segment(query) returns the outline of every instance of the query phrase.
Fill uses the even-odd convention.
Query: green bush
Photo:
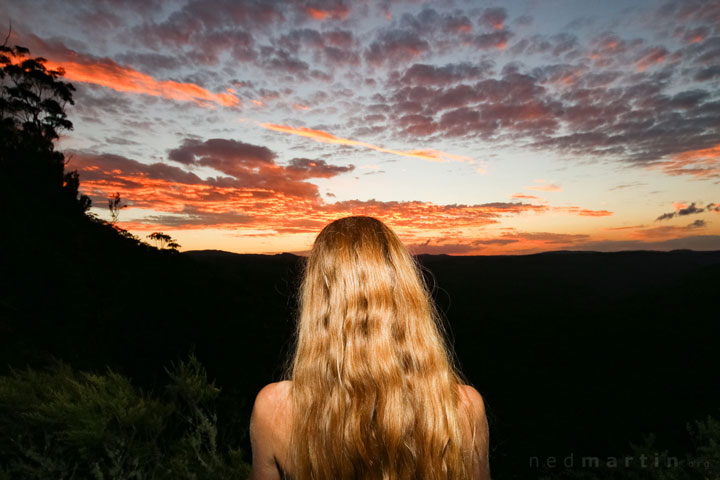
[[[544,474],[540,476],[540,480],[594,480],[600,478],[607,480],[690,480],[702,479],[711,480],[720,478],[720,421],[709,416],[704,420],[688,423],[687,428],[694,443],[692,451],[682,456],[670,455],[668,451],[659,449],[656,443],[656,436],[652,434],[646,436],[640,444],[630,444],[629,452],[625,455],[599,459],[599,466],[594,468],[552,469],[545,469]],[[615,462],[607,461],[611,458],[616,458]]]
[[[240,450],[219,446],[217,440],[217,419],[213,405],[220,392],[207,378],[205,370],[196,358],[192,357],[168,369],[169,383],[159,395],[152,395],[136,389],[126,377],[110,371],[102,375],[80,372],[63,363],[58,363],[46,371],[22,370],[0,378],[0,465],[0,480],[19,479],[86,479],[103,480],[126,479],[230,479],[245,478],[250,470]]]
[[[688,456],[687,462],[688,468],[694,472],[698,478],[716,479],[720,478],[720,421],[708,415],[705,420],[697,421],[692,424],[688,425],[688,430],[695,444],[695,449],[694,453]]]

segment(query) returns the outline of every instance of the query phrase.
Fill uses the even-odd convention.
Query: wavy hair
[[[465,479],[471,477],[473,440],[463,437],[463,426],[471,413],[460,408],[458,385],[462,383],[445,340],[445,333],[418,265],[394,232],[379,220],[371,217],[353,216],[333,221],[320,232],[306,261],[300,296],[295,352],[287,375],[292,381],[293,420],[289,455],[296,480],[364,479]]]

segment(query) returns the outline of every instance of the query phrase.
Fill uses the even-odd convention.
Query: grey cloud
[[[403,75],[396,82],[397,85],[438,85],[447,86],[453,83],[475,79],[482,77],[492,68],[493,64],[489,62],[474,64],[467,62],[447,64],[443,67],[426,64],[415,64],[405,71]]]
[[[677,216],[685,216],[693,214],[698,214],[703,212],[706,210],[703,208],[698,208],[694,202],[687,207],[676,210],[678,211],[665,213],[659,216],[656,221],[671,219]]]
[[[186,139],[180,147],[170,150],[167,158],[176,162],[188,165],[204,165],[209,166],[210,159],[221,160],[231,160],[253,165],[273,163],[276,154],[265,146],[258,146],[234,140],[216,138],[205,141],[194,139]]]
[[[430,51],[431,45],[416,32],[409,30],[386,30],[381,32],[365,51],[365,59],[370,63],[374,65],[379,65],[390,62],[391,63],[404,62]]]
[[[507,12],[505,8],[501,7],[491,7],[484,10],[479,19],[479,22],[489,28],[494,29],[499,29],[503,28],[504,23],[507,18]]]
[[[354,165],[341,166],[329,165],[325,160],[313,160],[305,158],[295,158],[290,161],[289,165],[285,167],[286,171],[300,178],[329,178],[340,174],[349,172],[354,170]]]
[[[683,216],[693,214],[702,213],[705,209],[696,207],[694,201],[691,205],[685,208],[678,210],[677,214],[681,216]]]

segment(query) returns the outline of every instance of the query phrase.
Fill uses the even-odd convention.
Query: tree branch
[[[11,19],[9,19],[9,30],[7,35],[2,45],[4,47],[6,47],[10,37],[12,33],[12,26]]]

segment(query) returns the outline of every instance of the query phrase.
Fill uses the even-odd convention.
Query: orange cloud
[[[67,80],[94,84],[110,88],[117,91],[143,94],[181,101],[191,101],[202,106],[209,106],[213,104],[230,107],[240,105],[240,100],[234,95],[234,91],[229,87],[225,93],[213,93],[193,83],[186,83],[169,80],[158,80],[148,75],[118,64],[110,60],[94,60],[86,59],[80,62],[69,60],[58,62],[51,59],[46,62],[46,68],[56,70],[64,70],[64,76]]]
[[[350,215],[368,215],[380,218],[398,227],[415,230],[439,230],[444,228],[475,227],[497,223],[503,218],[529,212],[545,212],[549,207],[516,202],[499,202],[474,205],[442,205],[421,201],[395,201],[355,200],[327,203],[316,195],[317,186],[304,182],[275,182],[273,172],[261,171],[251,183],[246,177],[242,181],[225,177],[202,179],[193,173],[165,163],[146,164],[114,155],[91,155],[75,152],[70,167],[78,170],[81,177],[81,190],[102,206],[108,197],[117,192],[130,206],[122,212],[131,217],[135,209],[150,210],[154,212],[142,219],[130,220],[121,227],[132,230],[185,229],[243,229],[260,227],[297,233],[310,233],[333,219]],[[299,218],[313,223],[300,228],[296,225]],[[298,185],[308,187],[303,191]]]
[[[630,238],[642,240],[648,240],[669,239],[674,238],[681,234],[686,233],[687,229],[679,226],[658,226],[660,227],[645,228],[634,231],[630,236]]]
[[[382,152],[401,156],[419,158],[427,160],[439,162],[456,161],[474,163],[470,157],[452,154],[432,149],[420,149],[405,151],[390,149],[378,146],[365,142],[338,137],[328,132],[302,127],[295,127],[266,123],[261,123],[259,126],[273,131],[306,137],[319,142],[362,147]]]
[[[335,10],[321,9],[317,8],[307,7],[306,11],[308,15],[317,20],[323,20],[327,18],[338,18],[342,19],[346,18],[350,11],[345,7],[339,7]]]
[[[418,243],[421,251],[462,254],[483,253],[522,253],[567,247],[586,240],[587,235],[547,233],[519,233],[511,228],[499,228],[500,237],[478,237],[478,229],[492,225],[500,227],[505,219],[530,213],[569,214],[584,216],[608,216],[613,212],[590,210],[574,206],[553,207],[549,205],[517,202],[496,202],[471,205],[459,204],[437,204],[425,201],[348,200],[329,203],[317,194],[317,185],[305,182],[278,182],[275,170],[284,168],[293,172],[293,165],[261,170],[247,178],[213,177],[204,179],[191,172],[166,163],[146,164],[115,155],[93,155],[74,152],[70,166],[80,172],[82,192],[88,195],[102,208],[108,197],[117,192],[130,205],[123,212],[119,226],[140,235],[152,231],[168,231],[217,229],[242,232],[252,231],[275,236],[316,233],[331,220],[351,215],[369,215],[380,219],[397,229],[404,241]],[[427,238],[433,238],[433,246],[427,243]],[[308,161],[310,166],[321,161]],[[450,235],[441,242],[442,235]]]
[[[519,199],[538,200],[540,200],[540,198],[536,196],[519,193],[517,193],[510,196],[512,197],[510,198]]]
[[[708,178],[720,176],[720,144],[708,148],[686,151],[673,155],[670,160],[659,162],[648,167],[652,169],[658,169],[670,176],[689,175],[699,178]]]
[[[580,209],[577,213],[581,216],[589,216],[598,217],[609,216],[613,215],[613,212],[606,210],[598,210]]]
[[[571,206],[567,207],[552,207],[553,211],[563,212],[571,214],[575,214],[581,216],[601,217],[613,215],[613,212],[606,210],[596,210],[584,209],[577,206]]]
[[[665,48],[661,47],[657,47],[650,49],[641,57],[636,61],[636,71],[643,72],[649,67],[663,62],[667,56],[668,52]]]
[[[522,204],[442,205],[422,201],[386,202],[371,200],[355,200],[332,203],[325,203],[320,200],[307,200],[290,197],[281,193],[254,189],[220,188],[207,185],[188,185],[175,182],[159,180],[152,181],[138,176],[120,176],[119,180],[138,184],[137,188],[123,188],[111,182],[92,181],[83,183],[83,191],[87,194],[105,199],[116,192],[131,203],[128,213],[134,208],[152,209],[159,213],[141,220],[121,222],[120,227],[130,230],[145,231],[162,229],[167,230],[222,229],[230,230],[261,226],[279,231],[288,228],[296,218],[312,221],[313,225],[308,228],[296,229],[293,233],[305,233],[317,231],[318,227],[338,218],[354,215],[366,215],[376,217],[396,227],[419,231],[428,230],[433,231],[445,228],[476,227],[498,223],[502,217],[519,214],[528,211],[544,211],[545,207]]]
[[[532,186],[526,187],[526,189],[531,190],[547,192],[558,192],[562,191],[562,187],[556,184],[545,184],[547,185],[542,185]]]
[[[645,225],[633,225],[633,226],[613,227],[607,227],[602,230],[610,231],[631,230],[633,230],[641,228],[645,228]]]
[[[378,201],[373,199],[368,201],[355,200],[345,201],[328,204],[319,207],[320,211],[335,212],[345,215],[365,215],[377,217],[386,221],[394,226],[410,228],[414,230],[437,230],[445,228],[472,227],[498,223],[503,216],[516,215],[526,212],[541,212],[546,211],[548,207],[521,203],[509,203],[499,202],[474,205],[439,205],[431,202],[413,201]]]
[[[443,229],[474,228],[499,223],[505,218],[531,212],[538,213],[559,212],[584,216],[608,216],[613,212],[583,209],[579,207],[553,207],[516,202],[498,202],[473,205],[445,205],[422,201],[397,201],[353,200],[327,203],[317,196],[299,196],[293,192],[260,187],[244,187],[218,179],[203,180],[193,174],[165,164],[144,165],[137,162],[123,164],[121,157],[107,156],[103,157],[75,154],[72,167],[78,169],[82,178],[81,190],[101,205],[110,196],[117,192],[130,206],[124,211],[129,216],[134,209],[150,210],[155,213],[143,218],[120,223],[120,227],[134,231],[222,229],[231,230],[263,227],[286,233],[308,233],[337,218],[352,215],[369,215],[411,232],[438,231]],[[296,225],[298,218],[313,223],[302,227]]]

